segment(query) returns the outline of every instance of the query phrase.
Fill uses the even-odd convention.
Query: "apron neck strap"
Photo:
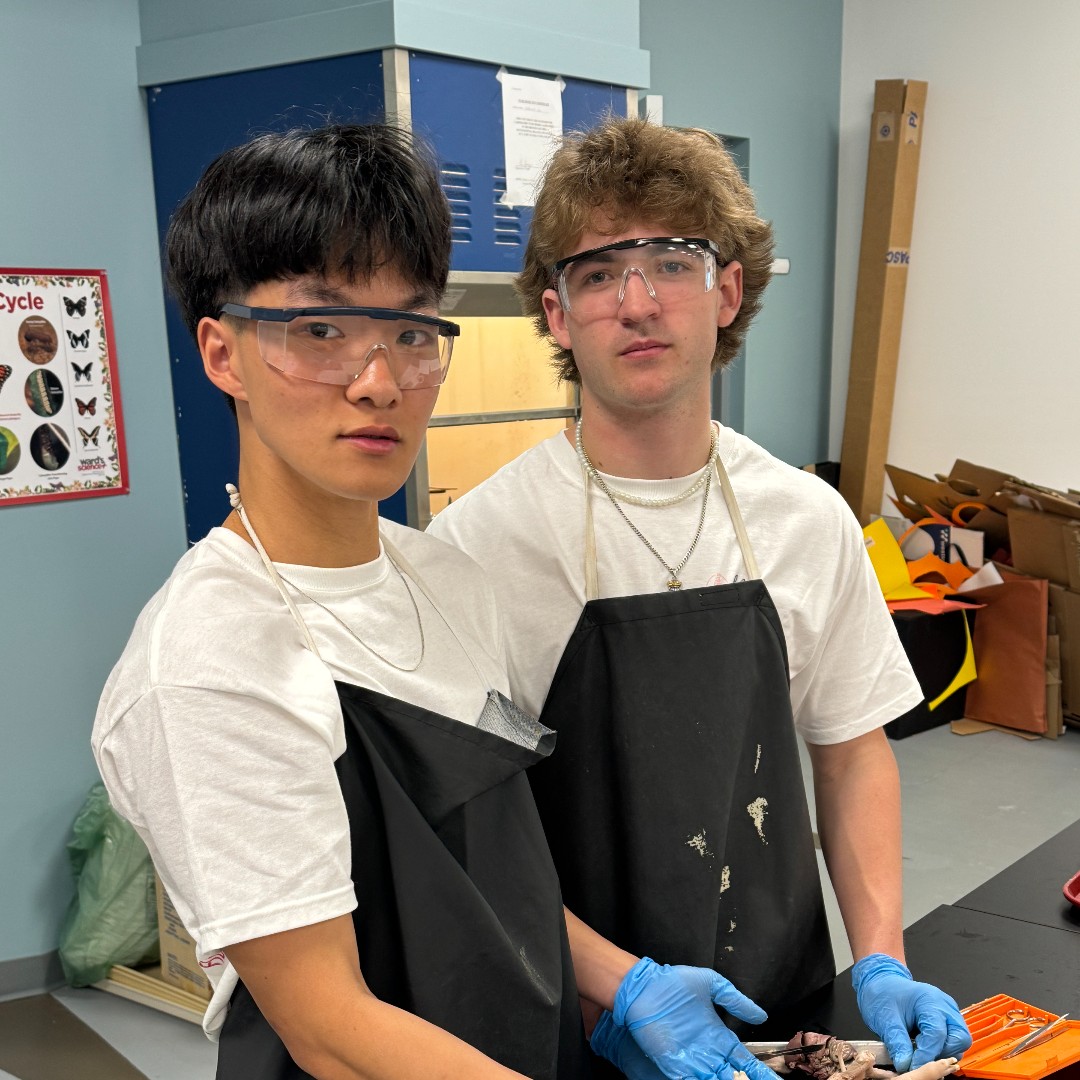
[[[739,545],[746,573],[749,580],[760,580],[760,571],[746,532],[744,521],[725,467],[719,455],[714,458],[717,477],[720,484]]]
[[[748,580],[760,579],[760,571],[751,547],[744,523],[728,474],[719,454],[714,454],[712,460],[739,546]],[[587,601],[599,598],[598,579],[596,561],[596,547],[591,498],[591,476],[582,461],[581,466],[585,495],[584,562],[585,592]]]
[[[596,561],[596,550],[590,489],[591,479],[588,471],[582,461],[581,466],[585,496],[584,565],[586,601],[597,599],[599,594]]]

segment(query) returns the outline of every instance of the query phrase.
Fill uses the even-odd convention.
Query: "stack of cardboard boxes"
[[[949,522],[955,539],[978,537],[987,560],[997,563],[1007,580],[1023,577],[1046,581],[1045,646],[1046,726],[1038,733],[1055,738],[1065,723],[1080,727],[1080,492],[1055,490],[1025,482],[1010,474],[958,460],[948,475],[927,478],[891,465],[885,467],[895,493],[893,501],[900,513],[911,522],[935,521],[929,530]],[[956,702],[952,710],[941,714],[936,722],[955,718]],[[967,559],[967,555],[954,547],[950,559]],[[976,667],[980,660],[976,635]],[[912,656],[918,674],[920,661]]]
[[[1062,712],[1067,722],[1080,726],[1080,496],[1040,489],[1027,488],[1024,494],[1024,502],[1011,507],[1007,512],[1013,567],[1020,571],[1048,581],[1051,628],[1059,638]]]

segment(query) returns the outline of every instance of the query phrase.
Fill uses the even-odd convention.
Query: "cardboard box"
[[[932,480],[890,465],[886,468],[900,499],[918,504],[911,508],[920,513],[928,506],[947,517],[964,502],[982,503],[1004,514],[1013,501],[1001,494],[1007,485],[1020,483],[1012,474],[982,466],[958,458],[947,475],[936,474]]]
[[[1064,732],[1064,715],[1062,698],[1061,661],[1061,647],[1060,638],[1056,630],[1056,620],[1051,613],[1050,618],[1051,627],[1048,633],[1046,669],[1048,733],[1054,739]]]
[[[908,520],[913,522],[925,519],[930,511],[950,520],[955,510],[968,528],[984,533],[987,539],[984,548],[986,555],[994,556],[1009,546],[1007,511],[1014,497],[1003,493],[1007,485],[1016,481],[1012,475],[957,459],[947,477],[939,474],[933,479],[887,464],[885,469],[895,493],[892,501]],[[964,507],[964,503],[977,503],[987,508]]]
[[[1003,496],[1009,500],[1008,505],[1022,507],[1060,515],[1076,520],[1080,520],[1080,498],[1073,492],[1066,492],[1031,484],[1013,479],[1003,485]]]
[[[1062,710],[1066,716],[1080,720],[1080,592],[1069,590],[1052,583],[1049,587],[1049,603],[1057,634],[1060,640],[1060,669]]]
[[[114,964],[105,979],[92,984],[97,988],[114,994],[199,1025],[203,1022],[207,1007],[206,999],[178,988],[163,981],[160,966],[143,967],[137,970]]]
[[[864,527],[880,511],[884,484],[884,465],[889,440],[906,284],[907,280],[927,84],[919,81],[878,80],[875,85],[847,400],[841,458],[840,491]]]
[[[1008,512],[1009,531],[1013,565],[1016,569],[1075,591],[1080,591],[1080,520],[1051,513],[1014,506]]]
[[[209,980],[199,964],[195,950],[195,943],[188,934],[159,878],[155,875],[159,935],[161,959],[160,978],[167,983],[207,1001],[211,998],[213,990]]]

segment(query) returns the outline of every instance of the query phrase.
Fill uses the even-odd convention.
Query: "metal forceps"
[[[1068,1012],[1053,1020],[1048,1019],[1039,1027],[1024,1038],[1004,1055],[1002,1060],[1006,1060],[1016,1056],[1025,1050],[1039,1045],[1056,1037],[1064,1029],[1060,1027],[1068,1017]]]

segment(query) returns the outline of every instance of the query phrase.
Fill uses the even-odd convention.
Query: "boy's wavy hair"
[[[738,260],[743,269],[743,302],[731,326],[718,328],[713,370],[725,365],[738,353],[750,323],[761,307],[763,293],[772,273],[773,239],[771,226],[757,216],[753,195],[720,138],[705,130],[662,127],[644,120],[609,116],[593,129],[568,134],[546,168],[536,203],[522,271],[514,283],[525,313],[532,319],[538,334],[552,345],[554,366],[561,381],[581,382],[572,352],[559,347],[550,334],[542,304],[543,292],[553,287],[552,268],[556,261],[573,253],[586,230],[616,235],[636,220],[660,223],[673,235],[699,236],[715,240],[720,250],[720,264]]]

